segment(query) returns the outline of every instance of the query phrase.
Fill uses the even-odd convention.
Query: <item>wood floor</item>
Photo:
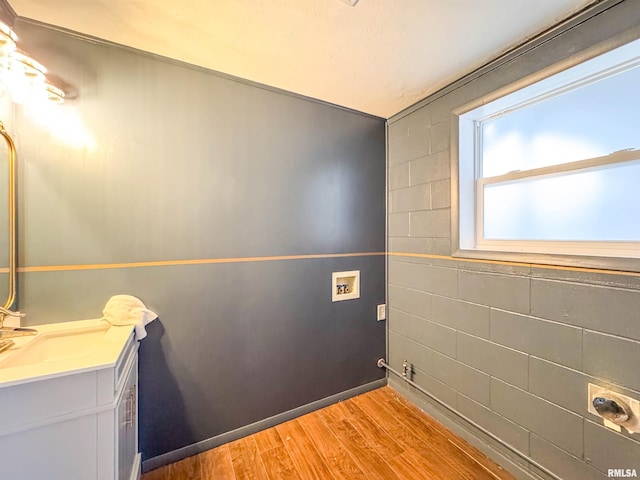
[[[285,479],[316,480],[497,480],[514,480],[512,476],[477,450],[433,420],[387,386],[306,415],[258,433],[144,474],[141,480],[243,480],[247,479],[268,480]]]

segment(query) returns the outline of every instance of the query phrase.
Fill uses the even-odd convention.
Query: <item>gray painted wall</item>
[[[602,426],[602,420],[587,412],[587,382],[596,383],[640,399],[640,316],[640,277],[632,275],[578,272],[532,267],[470,262],[451,258],[450,134],[453,109],[563,59],[617,36],[640,37],[640,3],[630,0],[599,15],[436,100],[427,99],[409,113],[390,119],[389,132],[389,329],[389,353],[391,366],[399,371],[404,358],[415,365],[415,382],[566,480],[605,479],[609,468],[640,468],[640,434],[617,433]],[[425,400],[414,391],[406,391],[417,403]],[[409,253],[402,257],[392,253]]]
[[[385,377],[374,363],[385,351],[385,324],[376,322],[376,305],[385,301],[384,255],[385,241],[385,133],[383,120],[259,86],[20,20],[16,27],[22,45],[77,96],[60,108],[81,121],[95,141],[95,147],[67,145],[63,134],[50,132],[61,121],[49,119],[44,125],[17,106],[13,131],[19,152],[20,266],[54,266],[50,271],[26,271],[20,275],[19,303],[29,325],[98,317],[111,294],[135,294],[160,315],[140,347],[140,447],[146,460]],[[55,266],[291,255],[344,254],[364,252],[361,256],[185,265],[149,266],[63,271]],[[331,303],[331,271],[361,269],[362,297],[358,300]]]

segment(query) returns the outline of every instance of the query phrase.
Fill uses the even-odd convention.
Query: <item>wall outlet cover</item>
[[[381,304],[377,306],[377,321],[382,321],[386,319],[386,304]]]

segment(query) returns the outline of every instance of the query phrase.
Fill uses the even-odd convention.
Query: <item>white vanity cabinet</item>
[[[108,330],[121,329],[109,338],[109,347],[114,349],[110,361],[105,353],[93,363],[85,358],[80,367],[68,367],[66,371],[41,375],[34,374],[29,377],[28,370],[34,366],[14,367],[26,369],[26,379],[3,382],[3,372],[0,368],[0,409],[2,417],[0,424],[0,451],[3,459],[0,474],[1,480],[137,480],[140,476],[140,455],[138,451],[137,391],[138,369],[138,344],[130,327],[112,327]],[[67,359],[70,366],[73,359]]]

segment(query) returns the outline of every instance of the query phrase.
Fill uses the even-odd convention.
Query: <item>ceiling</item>
[[[388,118],[498,55],[582,8],[595,0],[359,0],[355,6],[350,6],[343,0],[8,0],[18,15],[132,47],[378,116]]]

